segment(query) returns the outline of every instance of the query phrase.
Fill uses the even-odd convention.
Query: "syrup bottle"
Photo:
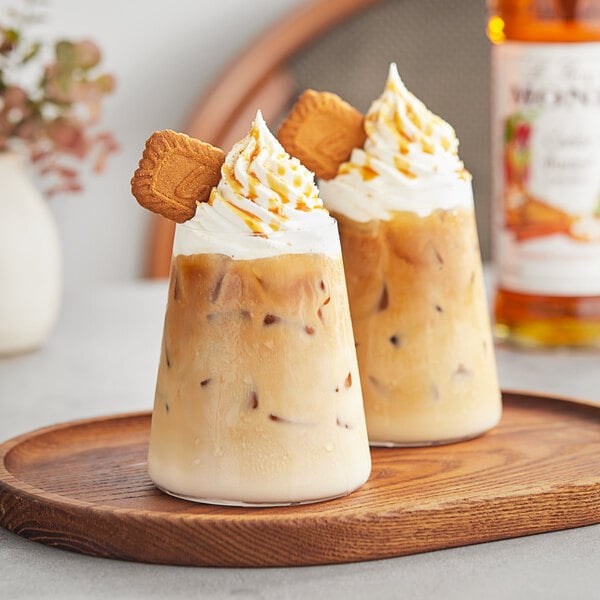
[[[487,32],[492,44],[492,119],[494,203],[492,230],[498,281],[495,303],[495,333],[498,339],[522,345],[545,347],[567,346],[582,347],[600,347],[600,0],[490,0]]]

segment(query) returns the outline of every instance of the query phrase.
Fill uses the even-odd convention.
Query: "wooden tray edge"
[[[273,519],[269,527],[289,530],[285,538],[289,547],[279,546],[276,554],[256,552],[249,556],[246,549],[241,550],[233,546],[218,554],[213,547],[214,524],[206,523],[199,514],[171,513],[171,525],[181,537],[194,533],[201,547],[196,554],[182,554],[179,548],[159,548],[152,561],[140,551],[141,545],[156,546],[155,534],[146,534],[141,517],[135,545],[114,545],[115,536],[122,541],[127,535],[120,517],[133,514],[140,517],[139,509],[113,507],[97,505],[40,490],[14,477],[6,467],[5,458],[12,448],[26,439],[65,428],[127,418],[150,418],[150,411],[135,412],[87,418],[45,427],[17,436],[0,445],[0,525],[22,537],[48,545],[93,556],[158,564],[239,567],[273,567],[344,563],[394,557],[594,524],[600,522],[600,503],[593,501],[600,498],[600,481],[586,487],[572,486],[528,495],[526,508],[532,516],[526,525],[511,518],[510,505],[519,499],[518,495],[495,500],[493,512],[487,499],[465,500],[453,516],[451,529],[431,535],[426,530],[416,533],[410,529],[412,520],[422,523],[430,512],[435,528],[435,510],[403,512],[401,522],[394,524],[402,510],[391,510],[377,524],[374,532],[372,520],[359,526],[353,525],[352,553],[345,547],[343,553],[327,546],[315,552],[315,536],[319,538],[318,528],[299,534],[297,525],[302,519],[300,514],[294,523],[287,513]],[[69,509],[83,510],[93,513],[105,535],[90,541],[83,526]],[[597,404],[548,395],[503,390],[503,396],[516,400],[520,397],[544,401],[562,401],[599,409]],[[336,546],[343,547],[348,535],[345,518],[342,514],[327,518],[327,526],[335,532]],[[46,517],[51,513],[55,523],[64,527],[65,535],[44,531],[40,512],[40,502],[35,494],[44,493]],[[229,522],[227,515],[221,518],[211,515],[207,520],[219,520],[219,536],[234,539],[239,532],[239,524]],[[495,532],[484,540],[476,532],[465,537],[473,518],[494,528]],[[12,496],[18,497],[20,523],[11,523],[10,514],[15,514],[14,508],[6,510]],[[268,547],[270,529],[266,528],[263,538],[255,540],[261,549]],[[560,507],[566,502],[578,504],[566,519]],[[375,548],[370,545],[369,538],[376,537],[391,540]],[[159,521],[161,513],[157,511],[143,515],[150,523]],[[303,560],[297,548],[308,548],[310,558]],[[533,519],[544,508],[543,521]],[[464,531],[462,536],[455,536],[456,527]],[[410,541],[410,548],[401,540],[405,538]],[[557,507],[548,513],[548,505]]]

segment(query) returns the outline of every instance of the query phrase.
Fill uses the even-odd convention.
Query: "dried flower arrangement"
[[[107,156],[119,147],[111,133],[96,131],[103,96],[113,91],[115,84],[113,75],[96,72],[101,60],[101,53],[97,45],[90,40],[76,41],[61,40],[50,46],[38,40],[29,40],[25,34],[26,26],[36,20],[32,13],[13,11],[13,23],[4,26],[0,21],[0,151],[15,150],[25,152],[41,174],[51,176],[53,183],[45,192],[49,195],[64,192],[76,192],[82,187],[73,159],[84,160],[93,155],[93,170],[98,173],[104,168]],[[45,60],[44,53],[52,56]]]

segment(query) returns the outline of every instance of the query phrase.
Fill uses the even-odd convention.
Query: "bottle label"
[[[600,43],[549,44],[507,42],[492,49],[493,97],[492,118],[494,202],[494,256],[501,288],[518,292],[554,296],[577,296],[600,295]]]

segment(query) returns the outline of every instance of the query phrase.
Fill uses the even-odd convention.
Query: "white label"
[[[493,92],[492,128],[494,176],[494,249],[500,283],[503,288],[519,292],[560,296],[600,295],[600,43],[548,44],[509,42],[492,48]]]

